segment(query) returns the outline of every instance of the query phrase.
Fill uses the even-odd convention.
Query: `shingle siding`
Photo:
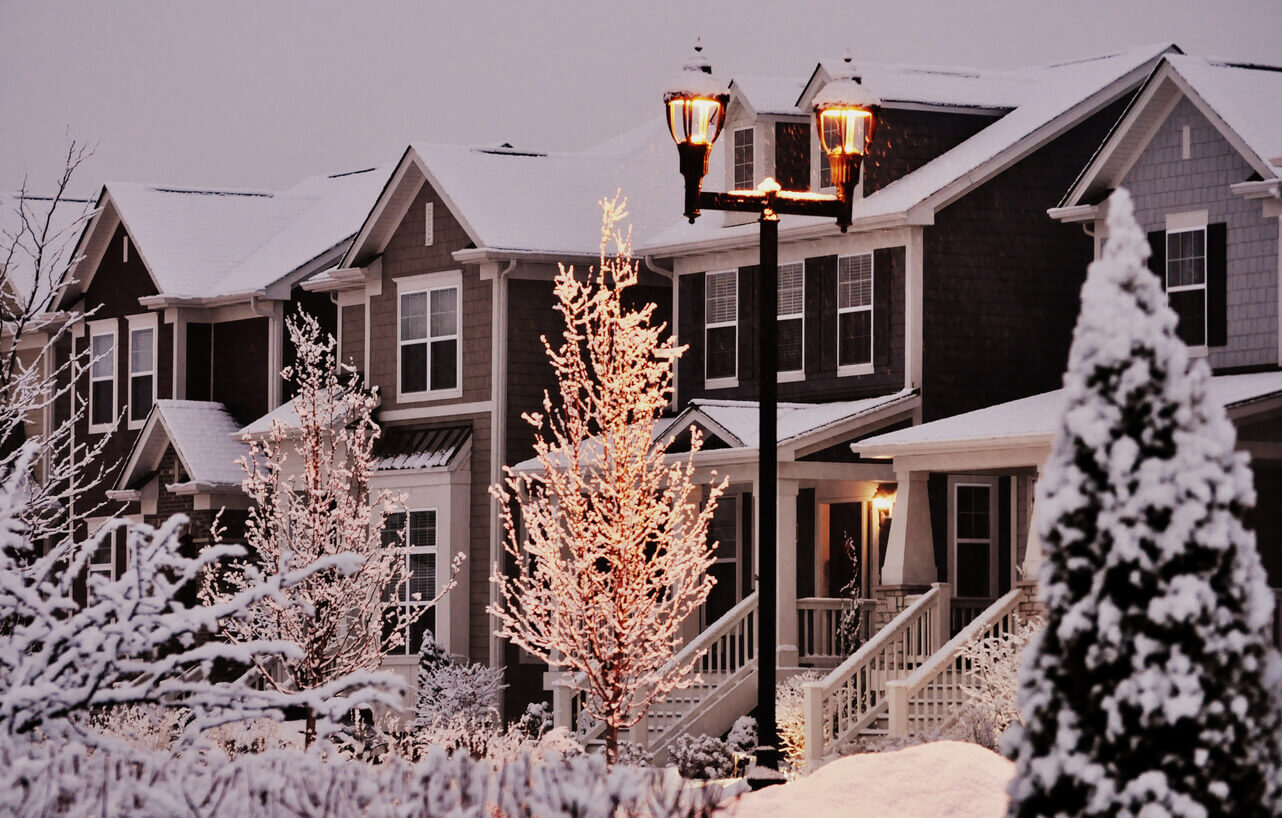
[[[1248,180],[1255,171],[1189,99],[1179,101],[1121,182],[1132,193],[1137,218],[1145,231],[1165,230],[1167,214],[1207,209],[1209,223],[1224,222],[1227,226],[1227,345],[1209,349],[1209,360],[1215,370],[1278,364],[1278,220],[1264,218],[1259,203],[1233,194],[1228,186]],[[1182,159],[1182,130],[1186,124],[1190,131],[1190,159]]]

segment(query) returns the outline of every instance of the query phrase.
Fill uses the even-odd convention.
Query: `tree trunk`
[[[607,722],[606,739],[606,758],[608,766],[613,766],[616,762],[618,751],[618,737],[619,733],[617,725]]]
[[[316,729],[317,719],[314,711],[309,708],[306,722],[305,735],[305,747],[309,749],[316,737]]]

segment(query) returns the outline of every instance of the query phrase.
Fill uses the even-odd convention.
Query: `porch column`
[[[778,483],[776,528],[777,558],[776,583],[777,667],[798,667],[798,624],[796,591],[797,575],[797,503],[799,484],[797,480],[779,479]]]
[[[1030,508],[1025,556],[1021,566],[1022,572],[1021,581],[1027,581],[1036,582],[1044,558],[1044,554],[1038,533],[1037,518],[1037,507],[1035,501]],[[1040,477],[1040,471],[1035,475],[1034,480]],[[1030,482],[1030,491],[1035,485]]]
[[[929,473],[916,471],[911,472],[895,470],[898,485],[881,582],[890,586],[925,586],[937,580],[927,484]]]

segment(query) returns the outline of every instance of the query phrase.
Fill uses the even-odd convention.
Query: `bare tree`
[[[535,451],[542,468],[538,475],[507,470],[503,482],[490,489],[500,505],[506,530],[505,549],[517,566],[511,577],[495,565],[493,578],[501,600],[489,608],[501,625],[500,635],[550,663],[583,675],[589,714],[606,724],[608,759],[616,758],[619,730],[635,725],[653,703],[689,683],[693,662],[675,663],[683,621],[703,603],[715,581],[706,574],[713,557],[706,530],[725,482],[711,488],[702,509],[696,501],[693,457],[702,444],[696,431],[688,457],[669,460],[655,435],[657,418],[667,405],[672,389],[672,366],[684,350],[663,337],[666,325],[653,323],[654,303],[636,312],[623,307],[624,291],[638,281],[638,265],[631,260],[630,238],[615,229],[626,216],[626,201],[604,199],[599,268],[584,281],[563,265],[554,283],[558,309],[566,322],[559,348],[542,339],[559,383],[558,402],[545,392],[542,412],[524,415],[536,431]],[[606,254],[612,239],[617,250]]]

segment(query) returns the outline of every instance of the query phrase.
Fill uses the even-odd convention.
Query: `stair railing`
[[[876,720],[887,709],[886,690],[889,682],[909,676],[948,639],[950,587],[947,583],[934,583],[931,588],[876,633],[857,651],[820,681],[803,685],[805,730],[805,751],[807,767],[814,770],[826,755],[833,753],[840,742],[849,739]]]
[[[1024,596],[1023,589],[1015,588],[994,602],[909,676],[887,683],[889,735],[902,737],[944,730],[959,716],[962,695],[961,684],[971,681],[971,661],[962,652],[967,646],[987,638],[1011,633],[1018,624],[1018,607]]]

